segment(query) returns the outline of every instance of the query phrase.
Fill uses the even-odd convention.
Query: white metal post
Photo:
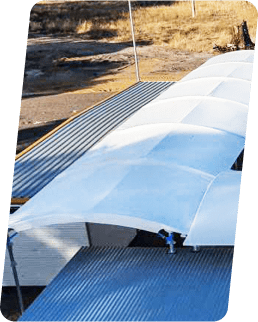
[[[136,77],[137,81],[139,82],[140,80],[138,64],[138,61],[136,47],[134,33],[134,28],[133,21],[132,17],[131,4],[130,0],[128,0],[129,7],[129,11],[131,27],[132,36],[134,51],[135,61]]]
[[[191,0],[192,4],[192,17],[195,17],[195,0]]]

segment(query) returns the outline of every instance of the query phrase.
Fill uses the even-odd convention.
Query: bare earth
[[[17,152],[21,151],[27,146],[69,117],[86,108],[90,107],[124,89],[136,82],[134,58],[132,43],[110,43],[102,41],[94,41],[76,37],[40,37],[28,39],[23,89],[23,95],[21,106]],[[165,46],[159,46],[146,43],[139,43],[137,49],[141,81],[177,81],[212,57],[212,53],[192,53],[175,50]]]

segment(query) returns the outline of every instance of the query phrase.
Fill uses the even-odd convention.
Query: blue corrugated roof
[[[19,321],[201,321],[216,321],[222,318],[227,312],[228,304],[233,252],[233,247],[203,247],[199,253],[192,253],[189,248],[179,249],[176,255],[168,254],[166,248],[114,248],[86,247],[82,248],[25,312]]]

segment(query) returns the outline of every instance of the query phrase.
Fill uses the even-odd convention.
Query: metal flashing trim
[[[22,205],[26,203],[26,202],[30,199],[25,197],[23,198],[12,198],[11,201],[11,205]]]

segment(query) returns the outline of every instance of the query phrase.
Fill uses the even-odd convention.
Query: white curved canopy
[[[206,193],[201,203],[196,215],[184,244],[189,246],[190,245],[234,245],[236,224],[237,220],[238,204],[240,189],[241,173],[229,171],[220,173],[211,184]]]
[[[238,200],[240,181],[234,181],[237,176],[230,168],[244,147],[246,124],[250,91],[251,68],[242,68],[252,60],[253,51],[242,51],[216,56],[184,79],[161,94],[159,98],[148,104],[105,138],[58,176],[14,214],[10,216],[9,226],[17,231],[58,223],[79,222],[91,222],[113,224],[157,232],[161,229],[178,232],[189,235],[186,244],[203,243],[196,238],[196,232],[205,230],[205,225],[198,224],[206,212],[206,208],[212,207],[214,202],[219,204],[213,208],[219,210],[226,203],[218,198],[217,189],[225,197],[227,193],[227,183],[233,180],[231,216],[225,223],[231,227],[224,233],[235,231],[235,219],[236,213],[235,200]],[[204,244],[218,244],[218,238],[203,239]],[[210,221],[206,221],[208,226],[214,222],[216,211],[209,211]],[[231,237],[224,242],[232,242]],[[196,79],[190,75],[195,73]]]

